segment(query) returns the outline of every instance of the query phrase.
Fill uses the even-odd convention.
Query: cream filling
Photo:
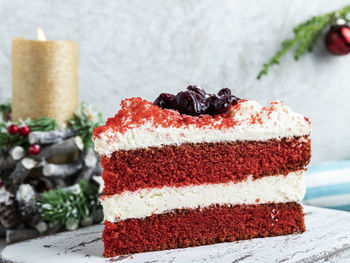
[[[305,188],[303,176],[305,172],[304,169],[296,172],[292,172],[285,176],[281,175],[263,177],[252,181],[251,175],[247,180],[237,183],[232,182],[228,183],[196,185],[181,187],[170,187],[143,189],[133,192],[127,191],[107,197],[103,197],[101,201],[104,209],[105,220],[112,222],[133,218],[142,218],[156,214],[164,213],[175,209],[190,208],[194,209],[199,207],[204,208],[214,204],[224,205],[225,204],[233,205],[240,204],[262,204],[271,202],[276,203],[297,202],[301,202],[305,194]]]
[[[213,128],[215,124],[219,125],[222,119],[209,125],[199,128],[195,126],[171,127],[166,127],[155,126],[151,120],[139,127],[130,128],[124,133],[115,132],[113,129],[109,129],[94,138],[95,149],[99,154],[110,156],[114,151],[136,149],[136,148],[159,147],[163,145],[179,145],[185,143],[220,142],[227,141],[240,141],[247,140],[262,141],[272,139],[279,139],[300,136],[309,135],[311,131],[311,124],[300,114],[292,112],[289,107],[280,102],[274,102],[271,107],[271,112],[264,110],[260,104],[254,101],[241,102],[239,109],[233,114],[232,118],[240,123],[232,128],[224,129],[219,129]],[[253,121],[254,114],[258,114],[262,123]]]

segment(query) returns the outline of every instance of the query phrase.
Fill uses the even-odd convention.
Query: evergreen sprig
[[[78,110],[75,114],[73,118],[68,121],[68,126],[74,130],[77,131],[78,135],[81,137],[84,144],[85,148],[89,148],[93,146],[92,135],[93,129],[102,124],[102,114],[93,110],[84,102],[82,102],[79,109]]]
[[[48,117],[40,117],[34,120],[30,119],[24,121],[18,122],[10,122],[0,121],[0,148],[7,148],[16,146],[20,146],[27,147],[29,144],[28,137],[24,137],[18,134],[14,135],[10,135],[7,131],[7,127],[10,123],[14,123],[20,126],[21,125],[27,125],[30,129],[32,131],[48,131],[57,129],[57,124],[56,120],[53,119]]]
[[[4,103],[0,104],[0,114],[2,114],[6,113],[11,112],[12,108],[12,105],[10,100],[9,100]]]
[[[280,49],[268,62],[264,64],[262,70],[258,73],[257,79],[260,79],[263,75],[267,75],[268,72],[271,67],[280,63],[280,58],[284,55],[290,50],[295,47],[294,59],[297,60],[303,55],[307,52],[312,52],[314,46],[319,38],[327,27],[335,23],[338,18],[348,21],[347,14],[350,13],[350,6],[346,6],[340,10],[313,17],[302,23],[296,26],[293,30],[294,34],[294,38],[283,41]]]
[[[70,227],[67,226],[71,224],[76,224],[78,225],[85,219],[92,216],[99,209],[101,209],[101,205],[98,199],[98,189],[95,185],[91,184],[84,180],[80,182],[81,193],[75,193],[69,190],[63,190],[59,188],[45,192],[39,197],[37,204],[40,215],[43,220],[54,225]]]

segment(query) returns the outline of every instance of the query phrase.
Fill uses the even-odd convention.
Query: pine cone
[[[13,228],[20,224],[21,220],[21,217],[18,209],[18,205],[12,194],[5,189],[5,187],[0,187],[0,221],[2,225],[6,228]]]
[[[21,184],[18,189],[16,193],[16,198],[23,223],[26,225],[24,226],[33,227],[33,229],[38,222],[39,222],[39,218],[38,209],[36,203],[36,194],[32,185],[28,184]]]
[[[39,221],[40,217],[34,198],[27,203],[20,203],[19,206],[19,210],[24,224],[29,227],[33,227],[34,228]]]
[[[2,225],[6,228],[14,228],[20,224],[21,222],[21,217],[17,207],[17,203],[13,200],[12,201],[10,204],[2,203],[0,205],[0,221]]]

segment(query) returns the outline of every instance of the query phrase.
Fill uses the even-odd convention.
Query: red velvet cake
[[[232,95],[229,89],[221,89],[217,95],[208,94],[198,86],[189,86],[187,90],[174,95],[162,93],[153,103],[137,98],[125,99],[121,104],[121,110],[103,126],[96,128],[93,135],[96,150],[101,156],[105,186],[101,199],[105,215],[105,227],[103,238],[105,247],[104,256],[108,257],[133,253],[211,244],[221,242],[305,232],[303,209],[300,203],[305,193],[303,177],[311,156],[310,138],[311,124],[309,119],[292,111],[280,101],[271,102],[270,107],[263,107],[255,101],[241,100]]]

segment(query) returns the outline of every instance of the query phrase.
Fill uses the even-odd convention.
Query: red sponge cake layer
[[[218,243],[223,242],[248,239],[256,237],[263,237],[285,235],[295,233],[300,233],[305,231],[302,206],[297,203],[292,202],[290,203],[280,203],[256,205],[248,205],[222,206],[216,205],[201,209],[181,209],[162,214],[153,215],[142,219],[130,219],[113,223],[105,221],[105,229],[103,235],[103,239],[105,246],[104,256],[109,257],[126,254],[167,249],[180,248]]]
[[[311,155],[311,147],[309,137],[294,137],[287,139],[263,141],[252,141],[215,143],[183,144],[179,146],[175,145],[114,152],[111,157],[102,156],[103,178],[105,183],[104,194],[114,194],[126,191],[133,191],[144,188],[150,188],[168,186],[179,186],[222,183],[234,181],[239,182],[246,179],[248,175],[252,175],[256,179],[265,176],[284,174],[304,168],[309,162]]]

